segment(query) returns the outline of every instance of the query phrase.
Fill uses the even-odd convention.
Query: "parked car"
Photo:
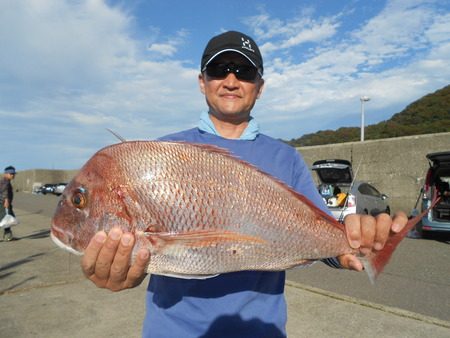
[[[420,191],[417,203],[421,198],[421,211],[424,211],[431,206],[434,196],[441,197],[440,201],[428,212],[416,226],[416,230],[423,235],[434,232],[450,232],[450,196],[445,196],[450,194],[450,151],[444,152],[430,153],[426,155],[429,163],[429,169],[426,171],[424,184]],[[417,204],[413,211],[413,215],[418,215]],[[443,193],[447,190],[447,194]]]
[[[37,193],[44,194],[44,195],[49,193],[53,193],[55,189],[56,185],[54,184],[44,184],[39,188],[37,189]]]
[[[312,171],[316,173],[319,182],[318,187],[319,192],[333,215],[337,220],[342,221],[346,215],[355,213],[362,214],[369,214],[375,216],[383,212],[390,214],[390,208],[388,204],[388,196],[379,192],[374,186],[366,182],[360,181],[354,181],[352,167],[350,161],[339,159],[329,159],[313,162]]]
[[[68,183],[58,183],[57,185],[56,183],[54,190],[53,189],[53,194],[58,195],[56,196],[60,196],[63,192],[67,184]]]

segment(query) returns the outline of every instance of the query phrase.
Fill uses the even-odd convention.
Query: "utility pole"
[[[361,136],[360,141],[363,142],[364,140],[364,130],[365,126],[364,117],[364,102],[366,102],[370,100],[371,99],[367,96],[362,96],[361,98],[360,96],[361,106]]]

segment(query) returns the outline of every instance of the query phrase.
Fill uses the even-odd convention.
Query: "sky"
[[[320,0],[230,0],[226,1],[182,0],[0,0],[0,166],[14,165],[18,171],[32,169],[79,169],[97,150],[118,141],[106,128],[113,130],[127,140],[152,140],[167,134],[197,126],[200,114],[208,108],[198,86],[199,63],[204,48],[210,38],[227,30],[237,30],[252,36],[258,44],[263,55],[265,87],[252,112],[264,134],[287,140],[318,131],[348,126],[360,126],[362,95],[371,98],[364,105],[365,124],[373,124],[387,119],[421,97],[444,87],[450,83],[450,0],[350,0],[346,1]]]

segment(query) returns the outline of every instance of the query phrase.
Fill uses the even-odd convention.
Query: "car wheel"
[[[420,237],[420,238],[424,239],[428,239],[429,238],[429,234],[425,231],[424,232],[421,226],[417,226],[420,224],[417,224],[415,228],[415,229],[417,233]]]
[[[414,239],[418,239],[422,238],[422,230],[420,226],[420,222],[419,222],[408,232],[407,237]],[[408,216],[408,220],[410,220],[414,217],[412,216]]]

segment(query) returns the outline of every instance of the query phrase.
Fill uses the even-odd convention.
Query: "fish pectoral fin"
[[[203,231],[192,231],[181,233],[155,233],[145,232],[146,237],[155,245],[159,246],[164,245],[180,245],[190,247],[210,247],[222,242],[241,242],[259,244],[263,244],[267,242],[259,237],[228,231],[203,230]]]
[[[280,268],[285,270],[295,268],[301,268],[308,267],[315,263],[317,261],[315,260],[306,259],[303,259],[299,260],[290,262],[284,266],[281,266]]]

